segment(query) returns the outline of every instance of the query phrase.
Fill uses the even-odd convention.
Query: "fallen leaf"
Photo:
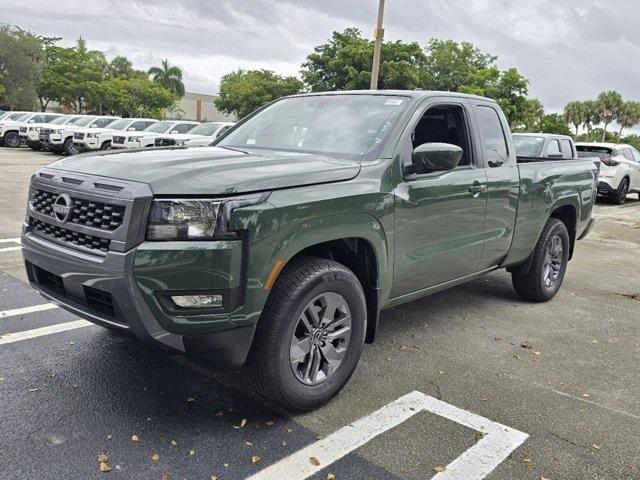
[[[541,353],[540,351],[535,351],[534,350],[533,355],[539,356]]]
[[[195,399],[192,397],[188,397],[186,401],[192,403],[190,402],[195,402]]]
[[[107,439],[112,439],[112,435],[107,435]]]
[[[102,462],[108,462],[108,457],[106,454],[102,453],[97,456],[97,460],[99,463]]]
[[[162,474],[160,478],[160,480],[170,480],[170,476],[166,474]]]
[[[316,436],[316,440],[321,440],[325,437],[323,435],[319,434],[317,435]]]
[[[432,470],[438,473],[440,473],[446,471],[446,468],[442,466],[435,466],[437,467],[433,467]]]
[[[256,464],[262,459],[258,456],[252,456],[251,459],[252,464]]]
[[[228,468],[229,466],[229,464],[228,463],[224,463],[223,466],[223,467]]]
[[[268,426],[273,426],[274,424],[274,422],[272,421],[267,421],[266,424]]]
[[[291,433],[292,431],[292,429],[288,428],[286,430],[287,433]]]
[[[437,372],[440,374],[444,374],[447,372],[440,370]]]
[[[219,410],[221,411],[218,411],[215,415],[219,417],[224,415],[224,411],[223,410]]]
[[[328,473],[326,479],[327,480],[335,480],[336,477],[335,476],[333,473]]]
[[[101,472],[105,473],[109,471],[110,471],[110,469],[109,465],[105,462],[100,462],[99,464],[99,468]]]
[[[251,442],[247,441],[245,443],[246,446],[253,446],[253,444]]]
[[[27,390],[30,392],[34,392],[39,391],[39,388],[32,388]]]
[[[131,436],[131,440],[134,442],[140,442],[140,437],[137,435],[135,434]]]
[[[585,393],[581,395],[583,396],[582,397],[586,398],[590,398],[590,394]]]
[[[247,419],[243,418],[241,421],[239,426],[234,425],[233,427],[237,429],[243,428],[247,423]]]
[[[309,460],[311,464],[317,467],[318,466],[320,466],[320,461],[315,457],[310,457]]]
[[[191,456],[195,455],[195,450],[190,450],[189,453],[190,457]]]
[[[209,478],[209,480],[218,480],[218,477],[215,475],[211,475]]]
[[[599,445],[595,444],[594,444],[591,446],[595,449],[599,450],[601,447]]]
[[[524,463],[531,463],[531,459],[528,457],[524,457],[523,460]]]
[[[402,351],[404,351],[408,350],[408,347],[405,345],[401,345],[399,349]]]
[[[150,457],[152,461],[156,462],[160,460],[160,455],[156,452],[154,452]]]
[[[284,440],[282,443],[283,446],[286,446],[287,444],[286,440],[285,442]]]
[[[528,349],[533,349],[533,347],[530,342],[527,341],[523,341],[520,346],[523,348]]]
[[[174,446],[177,446],[178,444],[175,440],[171,440],[171,444]]]

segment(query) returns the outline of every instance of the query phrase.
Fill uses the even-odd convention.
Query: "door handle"
[[[469,188],[469,192],[472,193],[473,198],[478,198],[482,193],[486,193],[487,191],[487,186],[477,181],[474,181],[472,185]]]

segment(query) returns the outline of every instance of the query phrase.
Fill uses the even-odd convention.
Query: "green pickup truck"
[[[515,289],[527,301],[548,301],[561,286],[575,243],[591,229],[598,174],[593,161],[576,159],[518,163],[509,127],[498,105],[490,99],[462,94],[420,91],[357,91],[299,95],[276,100],[245,118],[209,147],[152,149],[79,155],[56,162],[33,175],[22,239],[24,260],[32,287],[62,307],[105,328],[129,332],[142,340],[220,367],[243,367],[261,395],[288,409],[304,411],[326,403],[345,385],[358,363],[365,342],[373,342],[381,310],[466,282],[502,267],[511,272]]]

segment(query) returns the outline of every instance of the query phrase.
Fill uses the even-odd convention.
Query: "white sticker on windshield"
[[[396,106],[402,104],[404,100],[400,99],[387,99],[384,105],[389,105]]]

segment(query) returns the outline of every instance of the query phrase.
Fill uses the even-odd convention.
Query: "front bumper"
[[[40,237],[25,226],[22,237],[22,252],[31,286],[47,298],[69,311],[96,324],[128,331],[143,341],[173,352],[178,352],[219,367],[238,367],[244,363],[254,335],[255,324],[241,321],[240,317],[233,315],[239,302],[242,250],[240,242],[200,242],[210,244],[191,251],[184,248],[183,242],[145,243],[136,248],[123,253],[110,251],[101,257],[56,244]],[[205,315],[182,315],[166,311],[158,300],[160,293],[204,290],[216,290],[225,296],[225,312]],[[206,264],[212,267],[212,271],[207,270]]]
[[[95,150],[99,149],[100,145],[98,143],[98,138],[85,138],[81,140],[74,139],[73,144],[79,149],[85,151],[91,150]]]

